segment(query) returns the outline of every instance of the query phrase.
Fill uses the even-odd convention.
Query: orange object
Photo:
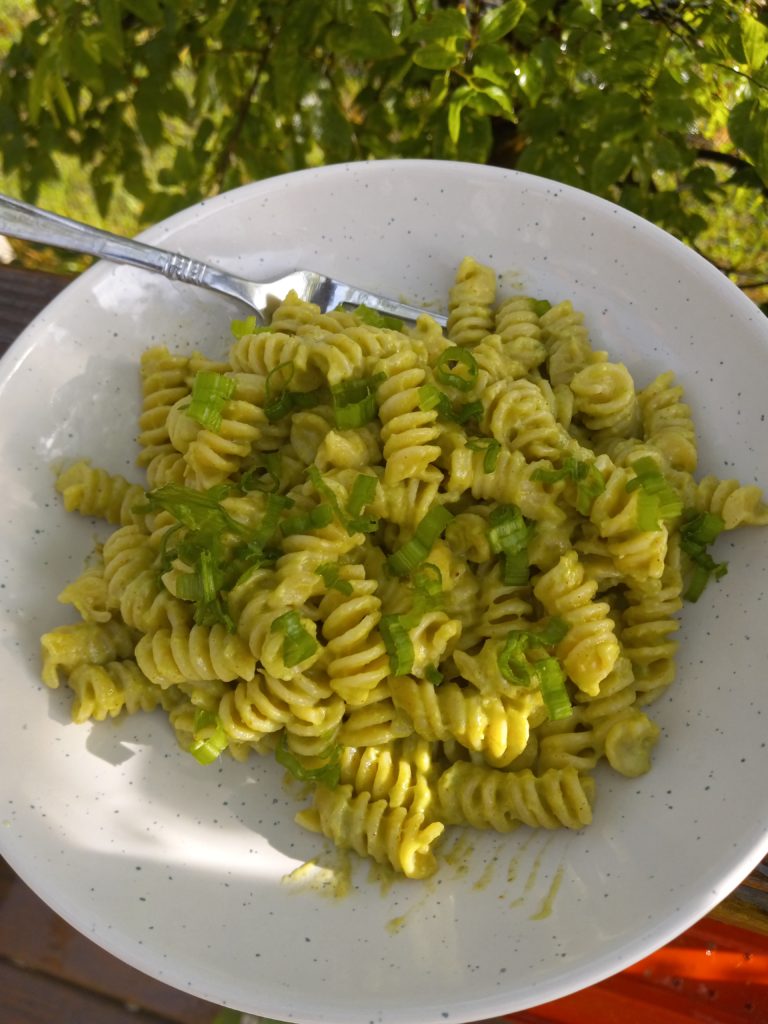
[[[504,1018],[515,1024],[695,1024],[763,1024],[768,1021],[768,937],[705,918],[661,949],[611,978],[571,995]]]

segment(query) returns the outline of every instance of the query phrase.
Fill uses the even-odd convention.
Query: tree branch
[[[224,141],[219,156],[214,165],[211,176],[211,187],[220,192],[223,179],[240,136],[246,122],[252,101],[267,65],[278,30],[277,26],[273,25],[270,35],[260,53],[260,59],[257,63],[250,83],[237,108],[231,130]]]
[[[735,154],[710,149],[703,147],[695,147],[695,158],[702,161],[714,163],[718,163],[736,170],[751,170],[756,174],[755,168],[745,159]],[[759,185],[759,189],[764,196],[768,197],[768,185],[761,182]]]

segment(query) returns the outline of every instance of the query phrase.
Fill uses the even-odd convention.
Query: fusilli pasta
[[[265,328],[239,324],[225,361],[153,348],[143,357],[138,463],[147,470],[146,488],[80,460],[59,472],[55,483],[67,510],[102,518],[113,527],[84,571],[59,594],[82,618],[42,637],[42,680],[52,688],[66,682],[77,723],[161,708],[182,748],[206,764],[223,754],[271,756],[313,789],[311,805],[297,816],[301,824],[408,877],[422,878],[437,869],[440,839],[447,825],[509,832],[516,827],[581,829],[592,821],[596,770],[602,764],[628,778],[648,772],[659,729],[646,710],[673,682],[679,609],[726,570],[707,550],[722,530],[768,524],[768,508],[757,485],[694,475],[698,456],[693,421],[681,387],[666,370],[638,391],[629,369],[593,347],[583,315],[570,304],[512,295],[497,302],[495,272],[467,256],[450,290],[447,331],[426,315],[407,328],[364,310],[321,311],[290,294]]]

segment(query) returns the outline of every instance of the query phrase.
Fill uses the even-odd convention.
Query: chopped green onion
[[[367,474],[358,474],[353,484],[347,503],[347,510],[351,516],[359,516],[365,506],[369,504],[374,499],[378,484],[378,480],[375,476],[371,476]]]
[[[318,648],[319,644],[303,625],[299,613],[294,610],[290,610],[275,618],[271,624],[270,631],[284,633],[282,652],[283,660],[287,668],[294,667],[312,656]]]
[[[554,647],[564,639],[570,629],[569,623],[557,616],[552,616],[547,624],[536,632],[530,634],[533,643],[543,647]]]
[[[236,532],[242,532],[242,527],[220,506],[220,501],[228,495],[230,488],[226,485],[219,485],[204,491],[197,491],[180,484],[167,484],[146,493],[147,503],[141,506],[137,511],[152,513],[165,510],[189,529],[203,529],[214,525],[220,529],[228,528]]]
[[[529,574],[529,566],[527,554],[527,545],[533,529],[525,520],[519,509],[512,505],[500,505],[493,509],[489,517],[489,544],[494,553],[503,554],[503,582],[510,586],[521,586],[528,582]]]
[[[638,529],[645,532],[660,529],[659,520],[677,518],[683,512],[683,504],[681,498],[661,473],[657,464],[653,458],[647,456],[639,459],[631,464],[636,476],[627,482],[625,490],[629,493],[640,489],[637,506]]]
[[[514,684],[527,686],[530,682],[532,674],[532,667],[525,654],[530,644],[530,633],[520,630],[514,630],[509,632],[502,647],[497,656],[497,665],[503,677],[508,681]]]
[[[351,512],[350,505],[354,494],[354,502],[351,508],[357,508],[358,504],[363,501],[361,508],[371,499],[366,496],[375,494],[377,479],[360,473],[356,479],[347,501],[347,510],[342,510],[335,492],[324,480],[317,466],[312,465],[307,468],[307,475],[317,491],[325,500],[332,510],[333,515],[346,530],[350,536],[357,532],[370,533],[377,529],[378,523],[374,518]],[[373,485],[364,482],[358,483],[362,476],[364,481],[370,479],[374,481]],[[354,493],[356,485],[358,493]]]
[[[519,587],[524,586],[528,583],[530,576],[530,566],[526,549],[510,554],[504,554],[502,573],[502,581],[505,586],[510,586]]]
[[[276,452],[270,452],[262,455],[261,461],[262,465],[254,466],[247,470],[240,479],[238,486],[244,492],[256,490],[268,493],[278,491],[281,483],[281,455]]]
[[[540,317],[550,309],[552,308],[551,304],[548,300],[542,299],[532,301],[533,312]]]
[[[396,575],[408,575],[420,564],[426,559],[432,547],[437,539],[454,517],[444,506],[436,505],[431,508],[420,522],[413,537],[403,546],[388,557],[387,563],[391,571]]]
[[[308,533],[313,530],[320,529],[330,524],[334,517],[333,509],[328,504],[320,503],[319,505],[308,511],[292,515],[283,520],[280,527],[283,536]]]
[[[359,305],[353,312],[361,321],[371,326],[389,329],[397,331],[401,331],[404,325],[403,321],[395,317],[383,314],[364,305]]]
[[[452,422],[463,424],[474,418],[478,419],[482,416],[484,408],[480,400],[458,405],[454,409],[448,396],[433,384],[420,386],[418,394],[419,409],[426,412],[437,409],[440,416]]]
[[[453,413],[453,418],[460,424],[466,423],[471,419],[479,419],[483,416],[484,408],[481,400],[477,400],[458,406]]]
[[[335,492],[323,479],[319,469],[314,465],[310,465],[307,469],[307,475],[317,492],[325,499],[332,509],[334,514],[338,521],[345,525],[345,518],[340,506]]]
[[[267,332],[271,330],[270,326],[260,325],[255,316],[250,316],[243,320],[233,320],[231,323],[231,333],[237,340],[248,335]]]
[[[442,673],[441,673],[436,665],[430,665],[425,668],[424,673],[426,679],[434,685],[437,686],[441,684],[444,678]]]
[[[286,733],[282,732],[275,754],[276,761],[285,768],[299,781],[319,782],[331,788],[337,787],[340,777],[340,765],[341,749],[340,745],[333,745],[318,755],[316,759],[324,762],[315,767],[308,767],[290,751],[287,745]]]
[[[568,718],[572,715],[573,709],[567,690],[565,673],[557,660],[551,656],[534,663],[535,672],[538,677],[540,691],[550,719],[554,721]]]
[[[467,448],[472,451],[480,451],[485,452],[483,463],[483,471],[486,473],[491,473],[495,471],[498,460],[501,450],[501,445],[499,441],[493,438],[473,438],[467,441]]]
[[[186,415],[200,424],[205,428],[215,432],[221,429],[223,409],[236,390],[236,381],[231,377],[227,377],[219,373],[206,371],[200,371],[195,376],[192,388],[191,401],[185,410]]]
[[[578,460],[572,457],[565,457],[561,468],[549,470],[542,468],[537,469],[532,475],[532,479],[550,484],[565,480],[570,480],[576,482],[576,498],[577,510],[583,515],[589,515],[593,501],[605,490],[605,480],[602,474],[593,462],[589,460]]]
[[[423,411],[430,411],[436,409],[442,412],[450,411],[450,401],[447,395],[434,384],[428,384],[419,387],[418,398],[419,408]]]
[[[391,674],[398,676],[408,674],[412,669],[415,657],[413,645],[408,634],[408,630],[398,615],[383,615],[379,623],[380,631],[390,663]]]
[[[425,562],[412,574],[411,583],[414,589],[429,597],[435,597],[441,594],[443,582],[441,571],[438,566],[433,563]]]
[[[681,548],[689,557],[693,565],[693,572],[683,595],[686,600],[696,602],[711,579],[720,579],[728,572],[727,562],[716,563],[706,549],[713,543],[725,528],[725,523],[721,516],[708,512],[697,512],[689,508],[684,514],[680,537]]]
[[[265,397],[264,412],[267,418],[271,422],[277,421],[290,413],[294,409],[288,386],[294,374],[295,368],[293,361],[287,361],[277,365],[267,375],[265,381]]]
[[[218,716],[214,713],[201,708],[197,710],[194,721],[193,739],[189,751],[202,765],[207,765],[215,761],[228,745],[228,738]]]
[[[173,562],[177,556],[176,550],[170,547],[170,542],[178,533],[183,527],[182,523],[177,523],[165,531],[162,537],[160,548],[159,559],[160,566],[159,571],[160,577],[171,568]]]
[[[478,365],[471,353],[466,349],[456,346],[443,350],[435,365],[435,376],[441,384],[453,387],[462,391],[469,391],[476,381],[478,374]],[[461,366],[465,371],[466,375],[458,374],[452,371]]]
[[[331,387],[331,396],[335,425],[341,430],[359,428],[375,418],[377,409],[376,390],[385,378],[385,374],[378,374],[371,378],[347,380]]]
[[[641,490],[638,495],[636,510],[636,528],[642,532],[647,532],[656,531],[660,529],[659,501],[656,495],[650,494],[643,490]]]
[[[267,494],[264,515],[256,528],[244,525],[233,518],[219,503],[229,494],[229,487],[222,485],[201,493],[180,485],[169,484],[148,493],[146,511],[168,510],[179,522],[164,534],[160,556],[160,575],[164,574],[178,557],[192,571],[179,574],[176,581],[177,593],[180,598],[195,603],[194,621],[201,625],[224,624],[231,633],[235,628],[221,595],[236,585],[252,570],[275,560],[276,555],[265,548],[276,531],[282,512],[293,504],[292,500],[274,493]],[[223,540],[227,535],[239,538],[240,543],[234,548]]]
[[[328,590],[335,589],[345,595],[349,596],[353,594],[353,589],[352,584],[348,581],[340,578],[338,565],[331,563],[324,563],[316,568],[315,572],[322,577],[326,587]]]
[[[572,710],[565,683],[565,675],[557,659],[550,656],[532,662],[526,657],[528,650],[546,647],[553,647],[562,640],[569,630],[568,623],[555,616],[545,626],[537,631],[525,630],[511,630],[497,656],[497,663],[502,676],[508,681],[516,685],[529,686],[536,677],[545,704],[551,719],[568,717]]]

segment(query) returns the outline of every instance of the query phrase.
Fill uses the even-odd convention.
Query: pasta
[[[409,878],[423,878],[437,870],[444,829],[583,828],[592,821],[598,768],[633,778],[648,771],[660,733],[650,706],[674,683],[680,609],[727,570],[709,552],[720,531],[768,524],[768,507],[758,486],[711,475],[696,479],[697,443],[690,409],[669,370],[639,389],[627,367],[593,348],[584,317],[567,299],[554,304],[531,296],[497,297],[495,272],[467,256],[449,293],[446,331],[427,315],[408,327],[363,309],[322,312],[292,294],[275,310],[270,326],[238,322],[226,360],[151,348],[142,358],[138,465],[146,471],[146,488],[82,460],[60,470],[55,483],[67,511],[104,519],[112,528],[83,571],[58,597],[81,617],[42,637],[42,680],[52,688],[66,682],[76,723],[156,710],[166,716],[180,746],[204,765],[223,755],[272,757],[309,787],[309,805],[296,816],[300,824]]]

